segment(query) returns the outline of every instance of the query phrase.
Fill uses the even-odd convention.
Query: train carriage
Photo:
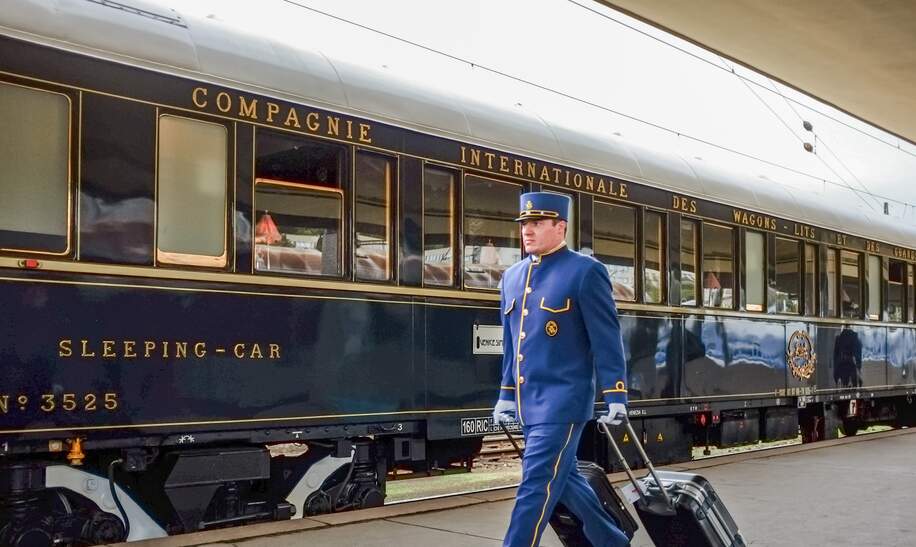
[[[847,211],[772,183],[752,187],[733,165],[689,162],[659,141],[630,140],[472,91],[492,75],[455,90],[416,77],[462,69],[402,52],[404,62],[418,63],[409,77],[270,38],[252,36],[212,20],[133,2],[62,3],[22,0],[0,13],[0,374],[0,544],[102,543],[379,505],[384,502],[386,473],[397,467],[427,469],[468,461],[480,448],[498,388],[502,355],[498,287],[503,270],[521,258],[515,214],[520,192],[538,190],[568,193],[575,203],[568,244],[606,264],[613,283],[628,361],[630,413],[659,463],[687,460],[696,444],[732,445],[802,435],[807,442],[849,433],[870,422],[911,424],[916,363],[915,228],[883,216]],[[597,435],[585,435],[579,453],[610,468],[607,447]],[[305,454],[271,456],[267,446],[303,442]],[[571,112],[604,117],[569,100]]]

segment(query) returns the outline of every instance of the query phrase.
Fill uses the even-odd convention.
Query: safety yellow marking
[[[547,494],[540,516],[534,531],[534,536],[532,540],[531,547],[535,547],[539,534],[539,530],[544,517],[549,500],[551,495],[551,491],[550,487],[552,482],[556,477],[558,471],[558,467],[564,452],[571,438],[571,435],[575,424],[571,424],[565,444],[559,453],[556,462],[555,461],[553,476],[548,483],[546,488]]]
[[[630,441],[629,437],[627,433],[625,433],[623,439],[622,438],[622,443],[629,443]]]
[[[660,443],[664,441],[664,438],[661,432],[659,432],[656,438],[656,441]]]

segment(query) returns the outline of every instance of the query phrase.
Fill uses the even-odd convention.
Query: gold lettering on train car
[[[247,117],[251,119],[258,120],[257,111],[257,107],[258,99],[253,98],[249,104],[244,96],[239,96],[239,117]],[[271,121],[269,117],[267,121]]]
[[[318,120],[319,118],[318,113],[311,112],[306,115],[306,125],[309,130],[313,132],[317,132],[320,126]]]
[[[605,193],[605,182],[603,178],[602,177],[599,181],[597,189],[598,194],[599,193]]]
[[[132,341],[125,340],[123,343],[123,358],[134,358],[138,355],[135,352],[135,346],[136,342],[131,340]]]
[[[815,228],[804,224],[794,223],[794,235],[803,237],[811,239],[815,239],[816,235]]]
[[[90,352],[88,349],[88,340],[83,339],[81,342],[81,346],[82,350],[81,353],[81,357],[94,357],[96,356],[95,352]]]
[[[876,253],[880,253],[880,245],[878,242],[872,241],[866,241],[866,250],[867,252]]]
[[[231,109],[232,105],[232,101],[231,96],[225,92],[221,92],[217,94],[216,101],[217,108],[221,111],[219,112],[228,113]]]
[[[328,126],[327,133],[330,136],[339,136],[339,127],[340,117],[328,116],[327,121]]]
[[[672,198],[672,208],[676,210],[691,213],[697,213],[697,201],[683,196],[674,195]]]
[[[294,127],[298,129],[301,128],[297,112],[293,107],[289,111],[283,126]]]
[[[117,357],[117,354],[113,350],[115,342],[114,340],[102,340],[102,358],[110,358]]]
[[[550,177],[549,170],[547,166],[543,166],[539,180],[543,181],[550,182]]]
[[[471,153],[470,164],[473,166],[481,166],[481,154],[480,150],[476,149],[471,149]]]
[[[267,111],[266,122],[274,122],[273,116],[280,112],[280,107],[277,103],[267,102]],[[294,110],[292,107],[290,110]]]
[[[535,162],[528,161],[526,163],[527,171],[526,176],[529,178],[536,178],[537,174],[537,167]]]
[[[186,358],[187,356],[188,342],[175,342],[175,358]]]
[[[348,119],[346,123],[347,127],[347,133],[346,138],[351,140],[353,139],[352,126],[352,121]]]
[[[245,344],[241,343],[233,345],[233,354],[238,358],[245,358]]]
[[[144,354],[145,358],[150,358],[152,352],[155,348],[156,346],[155,342],[146,340],[148,341],[144,341]]]
[[[847,242],[847,236],[844,234],[840,234],[838,233],[834,235],[836,236],[835,240],[838,245],[843,245],[845,246]]]
[[[4,414],[8,414],[9,404],[9,395],[2,395],[0,398],[0,411]]]
[[[514,162],[514,174],[517,176],[524,176],[523,163],[521,160],[515,159]]]
[[[495,157],[495,154],[488,152],[487,152],[483,154],[486,157],[487,161],[487,168],[491,170],[494,168],[493,165],[493,161]]]
[[[67,339],[63,339],[59,341],[59,357],[71,357],[72,353],[71,340]]]
[[[509,158],[506,156],[500,154],[500,166],[499,171],[505,173],[510,173],[509,164]]]
[[[581,188],[582,184],[582,175],[579,173],[575,173],[573,177],[573,183],[576,188]]]
[[[626,199],[628,199],[628,185],[625,183],[619,183],[619,197]]]
[[[586,190],[589,191],[594,191],[594,185],[595,181],[594,177],[590,175],[586,175],[585,182]]]
[[[371,144],[372,140],[369,133],[371,126],[367,124],[360,123],[359,125],[360,133],[359,137],[359,141],[364,143]]]
[[[192,95],[192,101],[195,106],[201,109],[205,108],[209,102],[206,99],[208,92],[207,88],[198,87],[193,90]]]
[[[269,346],[269,359],[280,359],[280,348],[279,344],[271,343]]]
[[[206,344],[203,342],[199,342],[194,345],[194,353],[196,357],[201,358],[205,357],[207,353],[206,348]]]
[[[263,355],[261,350],[259,344],[256,343],[252,345],[251,351],[249,357],[253,359],[262,359]]]
[[[559,176],[561,172],[561,169],[555,168],[551,168],[554,173],[554,181],[556,184],[560,184],[560,180]]]
[[[916,252],[911,249],[902,248],[898,247],[894,247],[894,256],[897,258],[902,258],[908,260],[916,260]]]

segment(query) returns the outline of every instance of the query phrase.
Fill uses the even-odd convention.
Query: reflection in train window
[[[595,201],[594,205],[593,232],[594,258],[605,265],[612,283],[614,299],[618,301],[636,301],[636,208]]]
[[[704,307],[733,308],[734,276],[734,241],[732,228],[708,223],[703,223],[703,273],[702,280],[703,302]]]
[[[394,159],[364,152],[358,152],[356,157],[355,184],[355,214],[356,234],[355,249],[356,263],[355,267],[357,280],[385,281],[391,279],[390,264],[390,213],[391,189],[395,168]]]
[[[800,276],[799,243],[795,240],[775,237],[775,283],[773,301],[776,313],[790,313],[794,314],[799,312]]]
[[[861,308],[862,297],[860,273],[861,269],[861,254],[856,252],[848,251],[840,251],[840,295],[841,313],[842,317],[853,318],[862,318],[862,306]]]
[[[254,228],[255,264],[257,270],[265,271],[339,277],[342,273],[341,264],[341,244],[343,200],[341,191],[336,189],[257,178],[255,190],[255,224]]]
[[[914,286],[914,281],[916,281],[916,267],[910,263],[907,268],[907,290],[908,294],[907,301],[907,316],[909,322],[914,322],[914,316],[916,316],[916,286]]]
[[[453,286],[454,281],[454,195],[456,179],[454,172],[444,169],[426,165],[423,176],[423,284],[428,285]]]
[[[881,281],[882,277],[881,266],[881,258],[874,255],[867,255],[867,282],[868,292],[867,315],[869,319],[878,320],[881,316]]]
[[[157,172],[157,261],[164,263],[218,267],[225,266],[227,262],[226,223],[228,156],[228,132],[224,125],[167,115],[159,118]]]
[[[888,321],[901,322],[905,320],[906,278],[907,263],[895,260],[889,260],[888,275],[887,308]]]
[[[69,142],[70,102],[65,95],[8,84],[0,83],[0,118],[2,125],[0,136],[0,181],[2,185],[2,198],[0,202],[0,248],[18,249],[61,254],[69,252]]]
[[[667,271],[664,258],[665,232],[665,217],[663,213],[651,211],[646,211],[644,220],[643,253],[644,258],[643,279],[644,302],[649,303],[663,303],[666,287],[665,279]]]
[[[837,256],[838,250],[833,248],[828,248],[827,253],[826,273],[827,313],[828,317],[838,317],[838,309],[837,305],[838,301],[837,288],[838,275],[837,260]]]
[[[763,233],[748,230],[745,235],[745,287],[746,309],[750,311],[763,311],[766,305],[765,298],[766,265],[765,242],[765,237]]]
[[[697,222],[692,220],[682,219],[681,223],[680,238],[681,242],[680,261],[681,271],[680,275],[681,293],[681,305],[697,306],[697,287],[696,278],[698,257],[697,253],[699,232]]]
[[[519,225],[514,219],[518,216],[519,199],[521,192],[521,187],[515,184],[505,183],[474,176],[467,176],[464,183],[464,286],[471,288],[481,288],[496,289],[505,270],[521,258]]]
[[[809,316],[815,316],[817,312],[817,246],[805,243],[804,248],[805,248],[804,267],[804,284],[805,306],[804,313]]]

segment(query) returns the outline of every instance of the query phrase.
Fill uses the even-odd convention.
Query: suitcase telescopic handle
[[[673,502],[669,494],[664,487],[633,428],[626,414],[622,413],[618,413],[614,418],[619,418],[626,428],[643,461],[645,461],[650,473],[664,498],[667,507],[673,507]],[[602,432],[606,435],[619,461],[622,465],[630,480],[636,489],[642,501],[647,507],[650,503],[642,489],[639,483],[606,424],[599,421],[597,425]]]

